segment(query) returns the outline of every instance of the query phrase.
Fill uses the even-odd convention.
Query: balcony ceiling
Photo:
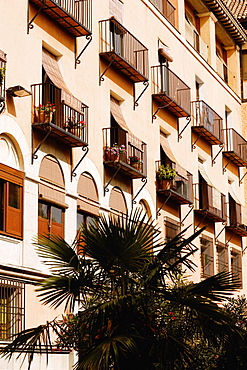
[[[85,36],[89,35],[92,33],[85,27],[75,18],[64,9],[54,2],[54,0],[46,0],[45,2],[42,0],[29,0],[40,8],[42,8],[43,13],[44,12],[57,22],[70,33],[76,37]]]
[[[87,146],[88,144],[79,138],[63,129],[52,123],[33,123],[32,126],[33,128],[43,132],[47,134],[47,131],[51,130],[49,136],[54,138],[62,142],[70,147],[78,147]]]

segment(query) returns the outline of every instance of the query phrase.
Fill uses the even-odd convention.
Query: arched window
[[[38,234],[48,234],[52,233],[62,237],[64,236],[64,213],[67,206],[65,202],[65,198],[64,181],[63,174],[60,166],[57,160],[53,157],[48,155],[43,158],[40,168],[39,176],[40,176],[39,190],[38,219]]]
[[[150,209],[149,208],[145,200],[143,200],[143,199],[139,201],[139,208],[141,211],[141,217],[145,216],[145,222],[147,222],[151,215]]]
[[[23,236],[23,189],[24,173],[19,170],[19,161],[17,153],[13,144],[9,138],[5,135],[0,135],[0,233],[20,238]]]
[[[111,210],[116,211],[123,214],[127,214],[127,210],[126,201],[123,193],[121,189],[117,187],[114,187],[111,192],[110,199],[109,203]]]
[[[93,218],[99,216],[99,211],[98,194],[97,187],[93,178],[88,172],[82,173],[78,182],[78,188],[77,211],[77,231],[82,223],[89,224]]]

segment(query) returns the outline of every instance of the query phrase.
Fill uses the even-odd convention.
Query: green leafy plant
[[[172,180],[176,177],[177,173],[176,173],[175,169],[174,169],[169,165],[160,165],[158,170],[157,175],[159,180]]]
[[[0,85],[2,85],[5,75],[6,67],[4,66],[5,67],[1,67],[0,70]]]

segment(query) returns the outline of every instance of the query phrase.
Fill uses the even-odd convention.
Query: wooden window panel
[[[6,182],[7,197],[6,214],[6,232],[9,234],[22,237],[22,223],[23,219],[22,214],[23,216],[22,197],[22,189],[19,185],[8,182],[7,184]]]
[[[58,236],[63,237],[64,235],[64,226],[63,228],[64,222],[64,214],[63,210],[57,207],[53,206],[51,206],[50,219],[51,229],[51,233],[52,233]]]
[[[65,236],[64,235],[64,210],[61,208],[59,208],[54,205],[39,202],[39,206],[38,227],[38,233],[42,235],[46,235],[51,233],[61,237]]]

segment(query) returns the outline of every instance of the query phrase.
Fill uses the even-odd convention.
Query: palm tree
[[[238,286],[238,282],[226,273],[222,273],[198,283],[184,283],[183,279],[178,279],[183,268],[194,270],[195,266],[190,258],[197,249],[192,243],[202,230],[197,231],[187,239],[183,237],[185,230],[168,243],[164,243],[160,237],[160,231],[151,220],[146,221],[137,210],[128,217],[101,217],[87,227],[82,225],[78,236],[71,247],[62,238],[55,236],[39,236],[35,244],[39,257],[50,267],[51,276],[41,282],[37,291],[42,303],[57,307],[65,303],[65,308],[72,313],[78,306],[77,313],[63,316],[61,320],[57,319],[40,326],[22,331],[3,351],[3,355],[10,358],[13,352],[29,353],[29,367],[35,352],[42,352],[44,347],[47,355],[54,346],[65,349],[72,348],[78,352],[77,370],[117,370],[142,368],[144,370],[204,369],[203,361],[199,361],[195,351],[198,340],[208,346],[219,348],[224,341],[240,334],[241,329],[235,325],[230,315],[219,306]],[[51,331],[55,332],[57,340],[53,343],[51,339]]]

